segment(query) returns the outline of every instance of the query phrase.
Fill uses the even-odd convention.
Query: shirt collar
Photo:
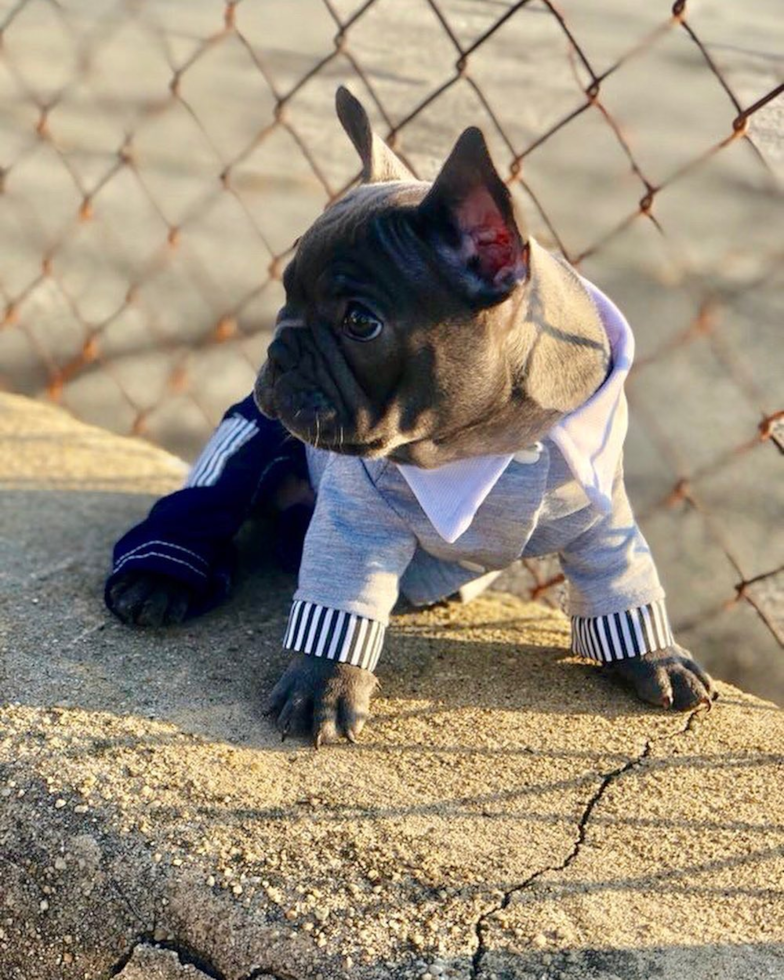
[[[582,486],[591,504],[604,513],[612,510],[612,488],[628,426],[628,411],[623,387],[634,356],[634,338],[626,319],[614,303],[589,281],[581,280],[596,306],[611,346],[612,368],[601,387],[579,407],[564,417],[545,436],[557,446],[578,483]],[[428,471],[408,464],[396,464],[437,533],[450,544],[456,541],[470,526],[480,506],[514,458],[523,454],[507,454],[466,458]]]

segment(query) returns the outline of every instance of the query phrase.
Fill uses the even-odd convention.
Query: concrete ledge
[[[784,718],[776,707],[721,684],[722,699],[708,715],[673,715],[638,706],[593,668],[569,657],[566,620],[557,613],[504,595],[397,619],[381,673],[382,695],[360,744],[315,752],[301,743],[281,743],[258,707],[284,662],[278,647],[292,583],[263,567],[263,539],[248,549],[247,577],[229,606],[179,630],[136,633],[109,619],[102,606],[101,586],[112,540],[182,477],[182,464],[156,449],[78,424],[57,410],[0,394],[0,975],[4,980],[225,978],[230,980],[431,977],[575,980],[752,980],[784,977],[784,813],[782,785]]]

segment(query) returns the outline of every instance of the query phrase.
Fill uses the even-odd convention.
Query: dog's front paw
[[[150,627],[156,627],[180,623],[186,617],[191,599],[191,593],[186,585],[166,575],[149,572],[127,572],[119,577],[111,586],[106,595],[107,604],[114,614],[126,624]]]
[[[278,728],[284,738],[291,732],[310,732],[316,747],[343,737],[353,742],[360,733],[368,717],[370,699],[377,686],[375,675],[368,670],[342,663],[298,653],[270,694],[266,711],[276,716]]]
[[[684,648],[675,645],[648,653],[643,656],[615,662],[611,665],[612,671],[635,689],[638,696],[644,701],[667,708],[673,707],[677,710],[687,710],[702,704],[709,705],[718,696],[712,679]]]

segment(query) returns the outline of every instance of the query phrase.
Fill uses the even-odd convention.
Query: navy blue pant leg
[[[251,395],[228,410],[194,465],[183,488],[158,500],[145,520],[128,531],[114,546],[112,571],[106,582],[106,601],[110,605],[110,589],[127,572],[153,572],[166,575],[188,586],[193,596],[188,615],[197,615],[223,601],[231,589],[236,561],[234,538],[245,520],[271,499],[284,477],[293,475],[307,480],[307,464],[304,445],[288,433],[279,422],[268,419],[259,412]],[[302,544],[311,509],[300,504],[282,515],[275,551],[281,563],[291,571],[298,567]]]

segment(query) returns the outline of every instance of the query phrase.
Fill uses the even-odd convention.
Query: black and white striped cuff
[[[282,646],[287,649],[350,664],[371,671],[375,669],[381,652],[385,631],[384,625],[378,621],[304,600],[294,600]]]
[[[646,653],[672,645],[674,641],[663,599],[649,604],[617,613],[593,617],[571,616],[572,651],[581,656],[604,663],[641,656]]]

